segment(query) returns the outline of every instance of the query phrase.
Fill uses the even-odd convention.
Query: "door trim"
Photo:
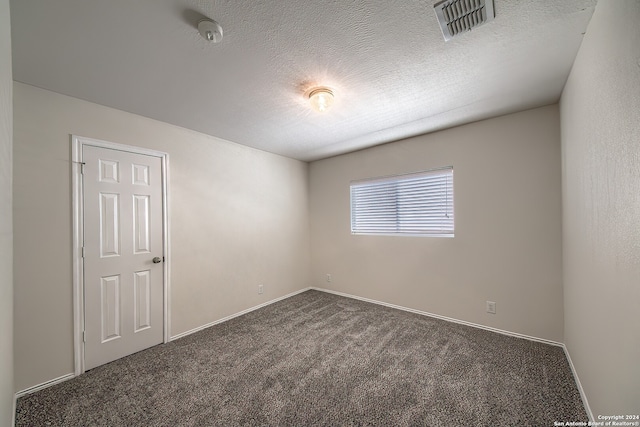
[[[72,244],[73,276],[73,311],[74,375],[77,376],[85,372],[84,353],[84,274],[82,252],[84,237],[83,191],[81,174],[83,161],[82,154],[84,146],[92,146],[157,157],[161,159],[162,183],[162,197],[163,256],[165,260],[163,264],[163,342],[167,343],[170,339],[170,263],[169,242],[168,177],[169,155],[165,152],[78,136],[71,134],[71,157],[73,237]]]

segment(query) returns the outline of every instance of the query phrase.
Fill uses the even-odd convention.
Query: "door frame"
[[[163,343],[169,342],[170,338],[170,276],[169,231],[168,190],[168,177],[169,155],[165,152],[78,136],[71,134],[71,167],[73,234],[72,246],[73,274],[73,330],[74,352],[74,375],[77,376],[85,372],[84,347],[85,314],[84,297],[84,269],[83,260],[84,224],[82,174],[83,159],[82,155],[84,146],[92,146],[161,158],[162,211],[163,247],[163,256],[165,261],[163,267]]]

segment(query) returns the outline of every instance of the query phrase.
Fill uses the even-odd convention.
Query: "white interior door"
[[[157,157],[104,148],[84,145],[82,151],[83,163],[84,259],[85,369],[90,369],[163,342],[164,331],[163,306],[163,245],[162,160]]]

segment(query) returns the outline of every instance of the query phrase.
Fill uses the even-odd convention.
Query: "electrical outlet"
[[[326,274],[326,282],[330,283],[331,281],[332,283],[332,278],[331,274]]]
[[[496,303],[492,301],[486,301],[486,312],[492,314],[496,314]]]
[[[258,287],[258,294],[263,294],[264,287],[263,284],[259,284]]]

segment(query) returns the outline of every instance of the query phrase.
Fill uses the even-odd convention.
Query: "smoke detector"
[[[222,40],[223,36],[223,32],[222,28],[219,23],[213,20],[207,19],[203,19],[198,22],[198,29],[202,37],[206,40],[213,43],[218,43]]]
[[[445,0],[435,4],[434,7],[445,41],[462,34],[486,23],[493,20],[495,16],[493,4],[493,0]]]

